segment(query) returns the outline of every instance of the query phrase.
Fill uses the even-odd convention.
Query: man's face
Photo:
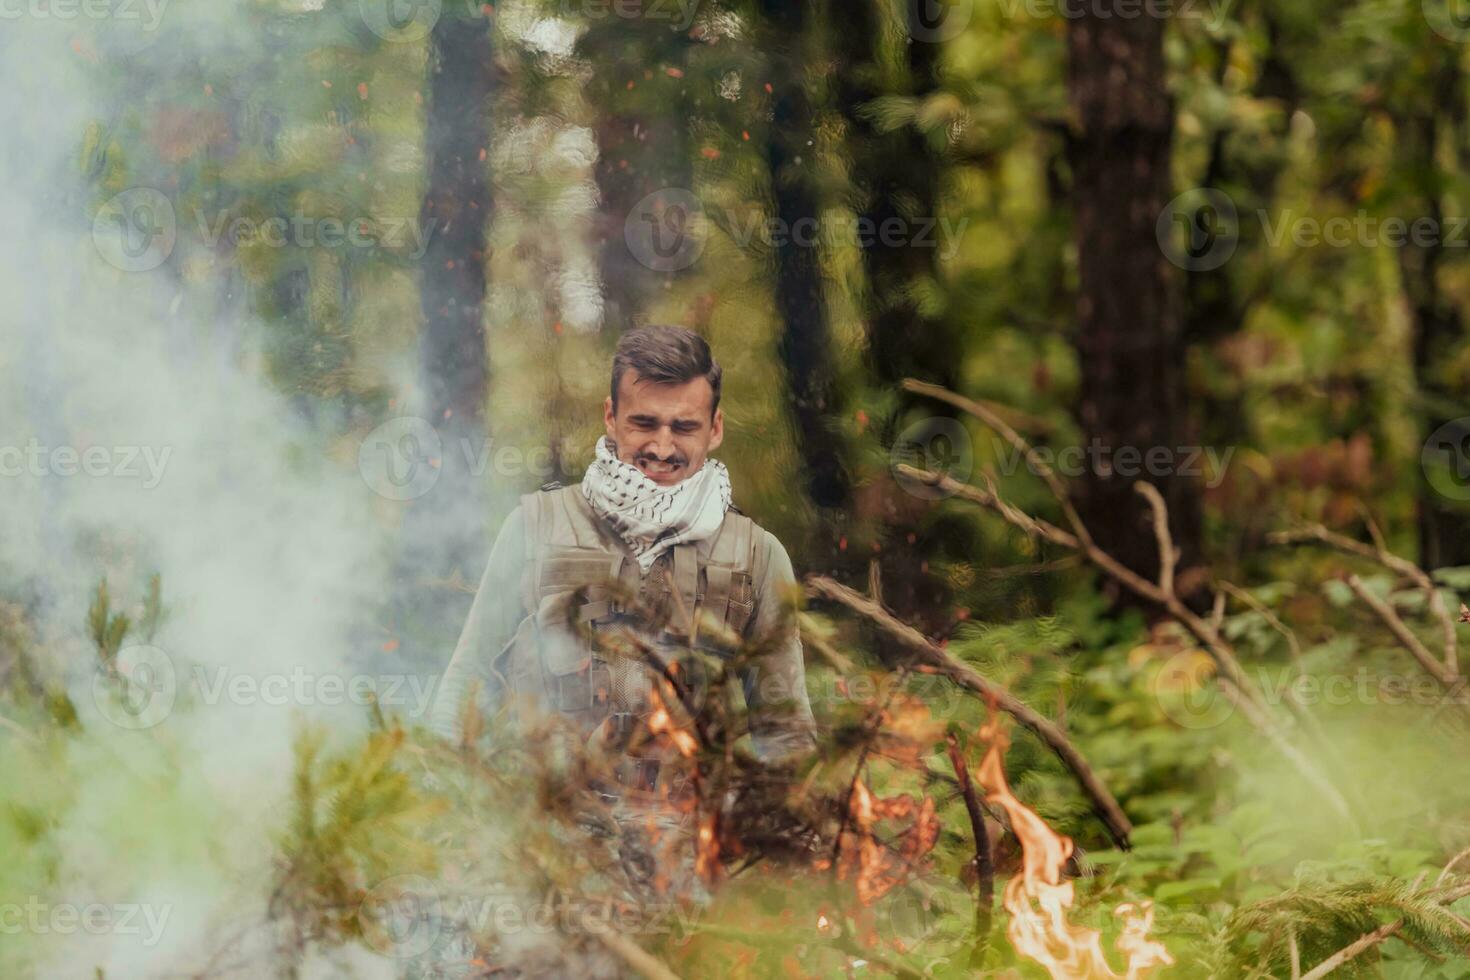
[[[723,437],[723,415],[721,410],[711,411],[714,395],[708,380],[702,377],[680,384],[661,384],[648,381],[629,369],[619,379],[617,409],[615,413],[612,398],[606,399],[604,418],[607,437],[615,446],[618,459],[638,468],[646,477],[663,486],[675,485],[700,470],[709,453],[721,444]]]

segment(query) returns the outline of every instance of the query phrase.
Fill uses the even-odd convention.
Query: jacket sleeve
[[[518,507],[506,519],[497,537],[470,611],[452,657],[442,677],[430,719],[430,729],[445,738],[458,743],[466,699],[475,693],[482,716],[488,718],[498,702],[500,694],[490,667],[494,658],[511,638],[524,615],[521,600],[521,584],[526,558],[525,526],[522,511]]]
[[[789,556],[776,537],[762,530],[767,555],[762,573],[758,562],[750,639],[766,644],[766,651],[747,668],[742,683],[750,716],[750,728],[755,754],[764,761],[776,761],[808,754],[815,748],[815,724],[806,688],[804,662],[794,605],[797,586]]]

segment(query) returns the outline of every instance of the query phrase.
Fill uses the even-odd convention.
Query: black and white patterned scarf
[[[582,492],[594,512],[608,522],[628,545],[645,574],[663,551],[681,543],[703,540],[713,535],[720,527],[731,502],[731,487],[727,468],[717,460],[707,458],[698,472],[673,486],[661,486],[645,476],[637,467],[619,460],[605,436],[596,445],[594,462],[588,467],[581,483]]]

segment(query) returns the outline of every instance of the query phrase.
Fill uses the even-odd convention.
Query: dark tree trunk
[[[424,322],[420,350],[423,414],[439,439],[438,460],[419,460],[439,469],[431,488],[407,501],[397,566],[403,595],[394,623],[406,642],[407,657],[446,657],[464,621],[473,586],[483,568],[489,545],[481,474],[476,466],[487,450],[485,410],[488,388],[488,352],[483,320],[486,291],[487,227],[494,211],[488,169],[492,122],[491,96],[494,86],[493,21],[480,15],[451,16],[448,8],[432,30],[426,117],[428,182],[420,216],[430,233],[421,266],[420,291]],[[394,449],[401,454],[432,452],[419,441],[422,430]]]
[[[875,45],[883,22],[872,0],[843,4],[836,28],[842,72],[838,87],[839,106],[853,136],[854,175],[862,197],[857,210],[861,229],[883,229],[885,222],[897,222],[906,232],[896,238],[874,233],[862,250],[873,312],[868,321],[869,361],[875,376],[889,385],[913,376],[955,389],[958,380],[955,339],[944,322],[921,311],[913,289],[917,281],[938,278],[938,232],[930,232],[934,245],[924,244],[920,223],[937,218],[938,183],[943,164],[920,131],[911,124],[884,132],[868,112],[873,100],[888,93],[876,87]],[[939,44],[915,39],[904,46],[910,96],[921,99],[935,90]],[[905,15],[916,19],[921,0],[903,3]]]
[[[1200,511],[1197,485],[1175,471],[1152,475],[1142,461],[1153,446],[1174,450],[1189,443],[1183,412],[1183,360],[1171,267],[1156,237],[1156,222],[1170,198],[1170,157],[1173,111],[1166,89],[1163,49],[1164,20],[1156,17],[1122,18],[1084,14],[1068,22],[1069,94],[1076,125],[1069,148],[1079,281],[1076,343],[1082,376],[1078,415],[1090,461],[1080,493],[1080,511],[1100,545],[1137,573],[1155,577],[1159,559],[1145,501],[1132,488],[1139,479],[1156,484],[1169,507],[1171,531],[1186,564],[1199,555]]]
[[[482,313],[486,290],[486,226],[492,215],[493,201],[487,185],[493,79],[492,44],[487,18],[441,16],[432,33],[432,57],[426,125],[429,174],[420,220],[431,232],[421,266],[421,300],[425,324],[421,352],[430,420],[436,427],[447,421],[479,430],[483,420],[489,373]]]
[[[870,115],[874,100],[893,91],[879,86],[879,78],[899,77],[898,93],[921,99],[935,92],[939,45],[926,40],[909,40],[900,47],[898,71],[879,63],[880,32],[888,28],[877,0],[857,0],[834,10],[837,103],[847,129],[859,232],[897,226],[905,232],[897,237],[874,234],[861,245],[866,284],[867,357],[870,374],[886,389],[895,390],[904,378],[915,377],[953,388],[959,387],[959,346],[947,320],[930,315],[916,301],[915,285],[938,278],[937,232],[927,244],[917,240],[922,222],[936,220],[939,183],[943,163],[920,130],[911,125],[885,130]],[[881,562],[888,587],[883,598],[897,613],[935,633],[949,626],[951,592],[945,582],[928,571],[928,556],[947,554],[947,546],[960,539],[927,512],[927,503],[894,486],[877,502],[884,512],[872,515],[886,526]],[[878,424],[885,443],[896,443],[908,424],[953,412],[931,400],[919,400],[899,390],[895,414]],[[917,38],[926,34],[914,26],[922,0],[902,3],[904,21],[892,26]]]
[[[671,188],[692,193],[693,173],[683,73],[690,41],[659,14],[670,7],[643,0],[639,16],[630,16],[635,0],[618,3],[618,13],[587,32],[578,47],[594,68],[588,96],[597,110],[596,136],[598,155],[593,174],[601,196],[595,233],[604,305],[603,330],[615,335],[647,320],[647,308],[682,269],[652,269],[629,248],[624,229],[637,204],[653,192]]]
[[[1447,468],[1437,475],[1438,488],[1429,481],[1427,472],[1421,473],[1417,503],[1420,564],[1429,569],[1470,564],[1470,504],[1463,495],[1470,492],[1462,474],[1470,452],[1470,411],[1463,391],[1446,376],[1448,365],[1465,336],[1463,321],[1452,299],[1442,294],[1437,274],[1444,257],[1446,226],[1441,204],[1442,178],[1435,156],[1445,110],[1457,111],[1463,104],[1455,50],[1441,53],[1427,93],[1411,113],[1399,119],[1401,156],[1418,214],[1408,222],[1411,230],[1418,220],[1428,219],[1437,233],[1429,240],[1409,233],[1399,251],[1400,266],[1413,329],[1413,362],[1418,391],[1421,440],[1435,439],[1430,449]]]
[[[787,375],[787,395],[807,492],[813,503],[827,509],[844,507],[849,503],[850,483],[841,438],[834,425],[842,410],[823,283],[819,228],[820,206],[814,147],[813,116],[805,85],[807,39],[806,8],[781,0],[763,0],[763,12],[771,36],[766,50],[772,53],[775,94],[767,151],[776,217],[785,234],[776,247],[776,305],[783,324],[777,347]]]
[[[1271,206],[1278,177],[1288,161],[1289,127],[1302,96],[1291,58],[1293,39],[1287,37],[1269,9],[1262,9],[1267,47],[1252,94],[1255,98],[1275,103],[1278,113],[1270,148],[1252,144],[1243,151],[1233,145],[1230,127],[1219,128],[1212,139],[1208,163],[1197,185],[1224,192],[1233,202],[1238,216],[1252,215]],[[1182,335],[1185,348],[1212,357],[1222,348],[1224,342],[1241,331],[1255,298],[1267,294],[1274,268],[1265,265],[1254,282],[1242,274],[1243,258],[1254,254],[1264,239],[1261,221],[1237,220],[1235,258],[1211,269],[1194,269],[1184,276]],[[1247,385],[1243,383],[1220,386],[1208,385],[1191,394],[1191,417],[1202,444],[1222,452],[1252,442],[1247,407]],[[1232,550],[1251,551],[1262,544],[1271,515],[1263,509],[1242,521],[1232,523]],[[1217,44],[1216,84],[1223,84],[1231,49],[1230,41]]]

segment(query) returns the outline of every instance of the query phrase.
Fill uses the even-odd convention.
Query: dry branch
[[[975,918],[977,945],[971,958],[973,964],[983,957],[983,952],[988,944],[993,914],[994,882],[994,866],[989,834],[984,821],[984,814],[956,737],[952,733],[947,740],[947,750],[970,821],[975,842],[974,866],[977,878],[977,900]]]
[[[1218,629],[1218,617],[1207,621],[1183,602],[1175,591],[1173,575],[1178,556],[1169,532],[1166,506],[1156,487],[1141,481],[1134,486],[1150,505],[1160,556],[1160,581],[1150,582],[1097,546],[1072,505],[1066,487],[1028,442],[987,407],[929,383],[908,379],[903,383],[906,390],[930,396],[973,414],[1025,455],[1033,470],[1046,482],[1072,529],[1070,533],[1031,516],[1004,502],[987,477],[987,489],[980,490],[942,474],[904,465],[896,467],[896,475],[932,486],[995,511],[1016,527],[1075,550],[1136,595],[1157,604],[1194,636],[1215,662],[1220,685],[1253,724],[1290,760],[1344,818],[1352,822],[1352,808],[1330,779],[1290,741],[1267,703],[1245,674],[1234,650]],[[1444,607],[1433,588],[1432,602]]]
[[[825,576],[809,576],[806,581],[812,595],[840,603],[873,622],[892,637],[917,654],[922,661],[957,684],[989,700],[1039,737],[1058,757],[1073,775],[1091,801],[1095,811],[1113,839],[1121,848],[1128,849],[1131,823],[1106,787],[1061,730],[1051,722],[1020,701],[1005,687],[988,679],[931,642],[918,631],[897,619],[872,600]]]
[[[1412,582],[1425,593],[1428,609],[1440,625],[1443,650],[1443,667],[1454,679],[1459,677],[1455,621],[1443,602],[1443,598],[1430,575],[1413,563],[1389,551],[1371,519],[1367,524],[1376,544],[1370,546],[1329,529],[1318,523],[1306,524],[1297,528],[1272,534],[1269,539],[1277,544],[1320,543],[1344,553],[1358,556],[1375,562]]]

